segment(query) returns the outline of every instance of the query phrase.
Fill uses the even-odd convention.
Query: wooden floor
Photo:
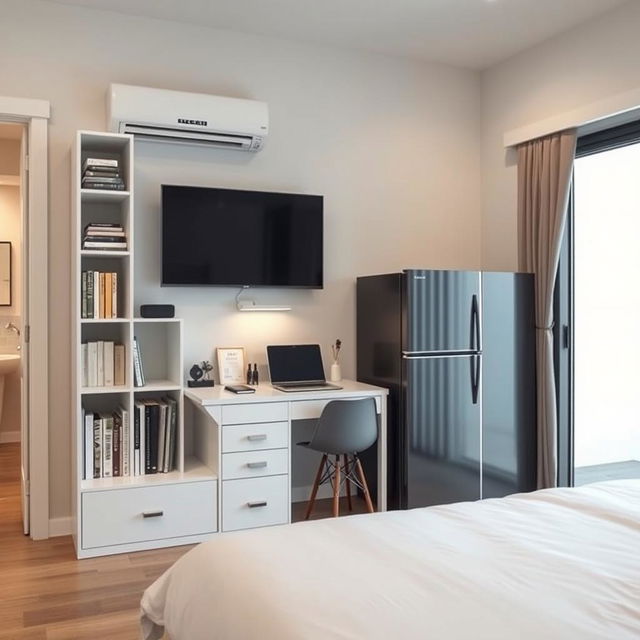
[[[191,547],[185,547],[120,555],[80,561],[76,560],[71,537],[61,537],[35,542],[22,534],[19,474],[19,444],[0,444],[0,640],[69,640],[102,639],[139,640],[138,621],[140,599],[144,589]]]

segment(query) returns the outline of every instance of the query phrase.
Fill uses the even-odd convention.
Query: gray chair
[[[358,454],[372,446],[376,442],[378,435],[376,404],[373,398],[353,400],[340,400],[330,401],[325,407],[319,419],[311,441],[297,444],[322,453],[322,458],[318,469],[305,515],[305,520],[310,517],[320,485],[330,482],[333,489],[333,517],[339,516],[339,496],[343,480],[346,485],[348,508],[352,511],[351,482],[363,492],[368,511],[372,514],[374,510],[363,469]],[[330,458],[335,455],[335,461]]]

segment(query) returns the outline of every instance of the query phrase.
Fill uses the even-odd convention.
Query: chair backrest
[[[340,400],[330,401],[325,407],[320,417],[310,444],[314,449],[332,454],[344,454],[361,452],[373,445],[376,441],[378,436],[378,426],[375,400],[371,398],[352,400]]]

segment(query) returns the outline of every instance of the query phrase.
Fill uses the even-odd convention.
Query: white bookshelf
[[[78,131],[72,154],[72,364],[72,394],[73,532],[77,555],[81,558],[198,542],[217,530],[217,471],[201,461],[208,456],[191,450],[185,456],[185,425],[184,421],[182,319],[148,319],[135,317],[135,225],[134,202],[134,141],[131,135]],[[133,428],[133,411],[137,400],[170,396],[177,402],[178,416],[175,469],[168,473],[108,478],[84,478],[84,427],[82,423],[82,409],[110,413],[120,405],[127,410]],[[106,339],[125,346],[125,384],[120,386],[82,387],[81,343]],[[118,318],[81,318],[81,275],[84,270],[116,272],[118,276]],[[80,188],[82,162],[89,156],[119,159],[126,191],[105,191]],[[81,246],[84,227],[91,222],[118,222],[124,227],[128,243],[126,251],[83,250]],[[134,385],[132,350],[134,336],[138,339],[142,355],[146,384],[140,388]],[[207,514],[194,513],[194,519],[184,518],[184,504],[201,503],[203,496],[210,496],[211,503],[203,506]],[[148,517],[149,512],[163,511],[161,517]],[[103,524],[95,518],[104,518]]]

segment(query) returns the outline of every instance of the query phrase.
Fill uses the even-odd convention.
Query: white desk
[[[318,418],[327,402],[338,399],[374,398],[379,417],[377,507],[380,512],[386,510],[387,458],[386,425],[386,411],[387,389],[347,380],[340,382],[342,389],[291,393],[278,391],[268,384],[259,385],[254,394],[233,394],[219,385],[213,388],[185,389],[185,396],[196,409],[193,416],[193,448],[199,452],[205,464],[218,474],[218,501],[221,516],[218,520],[222,531],[226,531],[291,522],[291,421]]]

